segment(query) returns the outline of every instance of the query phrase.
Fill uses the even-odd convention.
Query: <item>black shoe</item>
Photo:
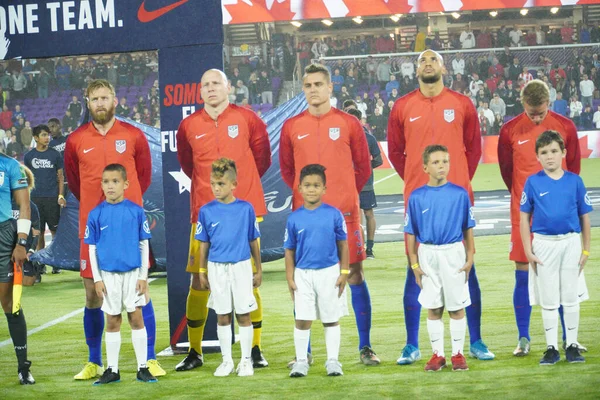
[[[176,371],[186,371],[194,369],[203,366],[203,356],[199,354],[192,348],[189,352],[185,359],[178,364],[175,368]]]
[[[60,269],[54,268],[52,270],[52,274],[60,274],[62,271]]]
[[[42,279],[41,275],[39,274],[37,275],[36,276],[35,283],[37,284],[41,283]]]
[[[120,382],[120,376],[119,372],[114,372],[113,373],[112,368],[107,368],[104,372],[102,376],[96,381],[95,381],[93,385],[99,385],[113,383]]]
[[[546,351],[544,352],[543,357],[540,361],[539,365],[543,366],[552,365],[556,364],[560,359],[560,355],[558,351],[553,347],[555,346],[548,346]]]
[[[585,362],[585,358],[580,354],[580,351],[577,345],[578,344],[571,344],[566,350],[566,358],[567,362],[572,363],[581,363]]]
[[[138,370],[137,375],[137,380],[141,382],[152,383],[159,381],[150,373],[148,368],[147,367],[143,367]]]
[[[30,371],[31,363],[30,361],[26,361],[24,366],[23,367],[18,369],[18,374],[19,380],[21,385],[31,385],[35,384],[35,381]]]
[[[366,258],[369,259],[375,259],[375,257],[372,249],[367,249],[366,252]]]
[[[268,366],[269,365],[267,361],[263,356],[259,346],[254,346],[252,349],[251,354],[251,358],[253,363],[253,367],[256,368],[263,368]]]

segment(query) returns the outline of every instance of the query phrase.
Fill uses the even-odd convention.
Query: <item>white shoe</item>
[[[254,375],[254,371],[253,364],[251,359],[245,359],[241,360],[237,367],[236,371],[238,376],[252,376]]]
[[[224,360],[219,366],[214,373],[214,376],[219,377],[224,377],[229,375],[233,372],[234,368],[234,364],[232,360]]]

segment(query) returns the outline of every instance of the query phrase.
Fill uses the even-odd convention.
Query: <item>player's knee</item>
[[[461,310],[452,311],[448,311],[450,318],[455,319],[461,319],[465,316],[465,312],[464,309],[459,309]]]
[[[122,316],[120,315],[111,315],[107,314],[106,317],[106,331],[109,332],[116,332],[120,330],[120,328],[122,321]]]
[[[128,317],[129,323],[132,329],[136,330],[143,329],[144,327],[144,322],[142,313],[141,308],[136,308],[135,312],[129,313],[128,312]]]
[[[428,312],[428,318],[431,319],[441,319],[443,315],[444,308],[442,307],[434,309],[429,309]]]
[[[567,306],[563,305],[563,313],[565,314],[572,313],[576,313],[580,311],[580,305],[578,304],[573,305]]]
[[[247,327],[252,326],[252,323],[249,312],[245,314],[236,314],[236,319],[238,323],[239,326],[243,327]]]
[[[86,289],[86,307],[89,308],[100,308],[102,305],[102,300],[97,294],[94,288],[86,286],[85,291]]]
[[[226,326],[231,325],[232,319],[231,313],[229,314],[219,314],[217,315],[217,319],[218,325],[222,326]]]
[[[301,320],[296,320],[295,323],[296,328],[300,330],[307,330],[311,328],[312,322],[313,321]]]

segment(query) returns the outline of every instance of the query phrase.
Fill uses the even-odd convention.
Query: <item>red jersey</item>
[[[260,178],[268,169],[271,164],[271,150],[265,123],[251,110],[230,104],[218,117],[215,122],[203,108],[182,120],[177,133],[177,156],[184,172],[191,180],[191,223],[197,222],[200,207],[215,199],[210,184],[211,167],[213,162],[222,157],[229,158],[236,162],[238,184],[234,192],[234,197],[250,202],[253,206],[257,216],[263,216],[267,214],[263,190]]]
[[[112,128],[103,136],[91,122],[83,125],[74,132],[68,136],[64,155],[64,167],[69,188],[80,203],[79,214],[79,237],[83,239],[88,213],[105,199],[101,186],[102,172],[107,165],[115,163],[122,164],[126,168],[129,186],[125,191],[125,197],[139,205],[143,205],[142,195],[151,184],[152,167],[150,149],[147,139],[141,130],[125,122],[116,120]]]
[[[576,127],[571,120],[551,111],[550,110],[540,125],[536,125],[523,113],[503,125],[500,133],[498,147],[498,159],[502,177],[508,189],[511,193],[511,204],[518,205],[524,188],[525,183],[528,177],[538,172],[542,169],[536,157],[535,144],[537,137],[546,130],[554,130],[560,133],[565,143],[566,157],[563,161],[563,167],[569,171],[578,174],[580,173],[581,158]]]
[[[370,156],[364,131],[359,121],[355,117],[334,108],[325,114],[317,117],[306,111],[286,121],[282,128],[279,153],[281,173],[284,181],[293,191],[293,210],[303,205],[303,200],[298,190],[300,171],[305,165],[317,163],[326,167],[327,189],[322,201],[339,209],[347,221],[360,221],[358,195],[371,175]]]
[[[444,88],[440,94],[432,98],[425,97],[418,89],[398,99],[393,106],[388,122],[388,152],[390,161],[404,182],[404,201],[406,205],[410,194],[417,188],[426,184],[430,178],[423,170],[422,153],[427,146],[437,144],[447,147],[450,155],[450,169],[448,177],[449,181],[466,189],[469,193],[472,203],[474,199],[470,181],[474,175],[481,157],[481,135],[478,114],[469,98],[457,92]]]

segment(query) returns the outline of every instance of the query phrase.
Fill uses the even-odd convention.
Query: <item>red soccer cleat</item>
[[[434,372],[439,371],[446,366],[446,361],[444,357],[438,356],[437,352],[435,353],[434,353],[432,357],[427,363],[425,367],[425,371],[432,372]]]
[[[455,355],[451,357],[452,367],[453,365],[453,371],[465,371],[469,369],[467,365],[465,357],[460,352]]]

